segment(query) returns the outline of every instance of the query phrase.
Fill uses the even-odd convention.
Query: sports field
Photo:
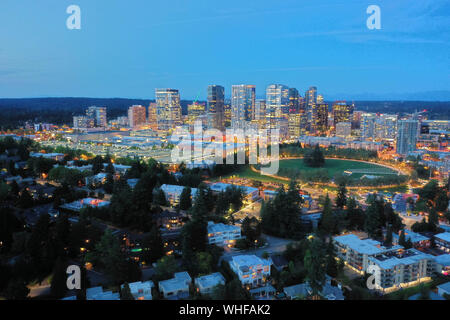
[[[328,171],[328,174],[330,178],[334,177],[336,174],[340,174],[347,173],[350,178],[356,179],[360,179],[364,175],[382,176],[386,175],[397,174],[394,170],[375,164],[349,160],[333,159],[325,159],[325,166],[321,168],[313,168],[309,167],[304,164],[303,159],[292,159],[288,160],[280,160],[280,168],[295,169],[302,171],[307,171],[324,169]],[[282,170],[278,175],[283,175]]]

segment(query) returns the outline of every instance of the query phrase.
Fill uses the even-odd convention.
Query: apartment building
[[[403,287],[407,287],[412,285],[416,285],[420,282],[430,280],[436,269],[436,264],[434,256],[424,253],[415,249],[406,249],[401,248],[399,249],[385,252],[374,255],[368,258],[369,262],[369,266],[376,266],[379,273],[375,278],[375,284],[376,288],[389,292]]]
[[[235,244],[236,240],[242,238],[241,233],[241,228],[237,226],[222,224],[224,223],[216,223],[209,221],[207,226],[208,238],[208,244],[215,244],[221,246],[231,246]]]
[[[197,288],[197,291],[201,293],[202,294],[209,294],[213,292],[215,287],[216,287],[221,284],[221,285],[225,285],[225,279],[221,273],[220,272],[216,272],[211,274],[202,276],[195,279],[195,284]]]
[[[238,277],[242,285],[251,288],[258,287],[264,285],[268,276],[270,276],[271,262],[268,260],[260,258],[254,255],[240,255],[238,256],[233,256],[231,261],[229,263],[230,267],[235,273]]]

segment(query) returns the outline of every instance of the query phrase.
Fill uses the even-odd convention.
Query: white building
[[[174,278],[162,281],[159,282],[159,291],[163,294],[164,298],[173,300],[173,299],[177,300],[178,299],[184,299],[189,297],[189,287],[192,280],[190,276],[187,272],[179,272],[174,274]]]
[[[435,243],[438,248],[445,252],[450,253],[450,232],[443,232],[445,233],[441,233],[434,236],[435,238]]]
[[[254,255],[241,255],[237,256],[233,256],[232,259],[229,263],[231,269],[235,272],[243,286],[254,287],[262,286],[266,282],[266,278],[270,276],[271,262],[267,260],[260,258]]]
[[[220,272],[216,272],[211,274],[202,276],[195,279],[195,284],[197,288],[197,291],[201,293],[202,294],[208,294],[212,292],[213,292],[214,288],[221,284],[225,286],[225,279],[221,273]]]
[[[369,265],[369,257],[378,254],[388,251],[402,248],[401,246],[397,246],[389,248],[383,247],[378,241],[370,239],[361,239],[357,236],[353,234],[346,234],[348,235],[337,236],[332,239],[337,250],[337,256],[345,262],[345,264],[361,274],[364,273]]]
[[[160,188],[164,193],[168,202],[172,205],[174,205],[179,204],[181,195],[185,187],[184,186],[174,185],[163,184]],[[197,192],[197,188],[191,188],[191,198],[194,198]]]
[[[407,287],[412,285],[416,285],[422,281],[429,281],[436,270],[436,264],[434,256],[424,253],[415,249],[409,249],[405,250],[404,248],[396,250],[382,253],[369,257],[369,266],[376,266],[378,276],[375,276],[375,284],[376,288],[387,292],[396,290],[402,287]]]
[[[222,224],[224,223],[216,223],[209,221],[207,226],[208,238],[208,244],[215,244],[220,246],[224,246],[226,245],[230,246],[235,244],[236,240],[242,238],[241,233],[241,228],[237,226]]]
[[[448,282],[437,286],[438,290],[438,294],[441,296],[444,296],[444,294],[450,295],[450,282]]]
[[[256,188],[248,186],[242,186],[224,183],[218,182],[219,183],[214,183],[209,186],[212,191],[217,194],[217,193],[226,192],[227,188],[235,187],[237,188],[241,188],[244,194],[245,200],[248,201],[252,202],[256,200],[259,196],[259,190]]]
[[[151,281],[142,282],[138,281],[139,282],[129,283],[129,286],[131,293],[135,299],[136,300],[152,300],[152,288],[154,287],[154,283]],[[123,290],[124,285],[120,286]]]

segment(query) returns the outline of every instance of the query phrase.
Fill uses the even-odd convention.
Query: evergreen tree
[[[386,246],[391,246],[392,244],[393,238],[392,234],[392,230],[390,226],[388,226],[386,233],[385,241],[384,241]]]
[[[406,240],[405,233],[404,229],[402,229],[399,237],[398,244],[404,247],[406,247]]]
[[[339,186],[339,188],[336,200],[336,207],[342,209],[343,209],[347,202],[347,191],[345,183],[341,183]]]
[[[121,289],[120,290],[120,299],[123,300],[135,300],[133,295],[132,294],[128,283],[125,283]]]
[[[60,299],[64,297],[67,290],[67,283],[66,285],[67,277],[66,271],[67,267],[67,264],[60,258],[56,259],[56,263],[53,271],[53,275],[51,283],[51,293],[52,297],[56,299]]]
[[[369,237],[378,239],[381,238],[382,232],[381,228],[383,224],[380,220],[381,220],[380,215],[378,210],[378,206],[376,201],[372,201],[366,211],[365,231],[368,233]]]
[[[180,196],[180,209],[182,210],[186,210],[190,209],[192,205],[191,192],[192,192],[190,187],[185,187],[182,192]]]
[[[155,224],[151,230],[149,234],[143,241],[143,259],[147,264],[151,264],[161,258],[164,254],[164,246],[162,238],[159,230]]]
[[[334,232],[336,228],[336,221],[332,208],[331,201],[328,194],[327,194],[323,204],[323,210],[321,218],[319,225],[319,230],[323,232],[328,235],[332,235]]]
[[[326,256],[322,241],[318,238],[313,238],[310,243],[305,255],[304,261],[304,265],[306,272],[306,276],[309,284],[312,290],[312,295],[317,296],[321,292],[326,280]]]

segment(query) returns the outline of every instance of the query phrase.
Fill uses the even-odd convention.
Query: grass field
[[[337,173],[342,173],[345,171],[352,171],[351,178],[357,179],[361,178],[364,174],[371,175],[380,176],[392,174],[397,174],[394,170],[375,164],[348,160],[332,159],[326,159],[324,167],[320,168],[311,168],[305,165],[302,159],[292,159],[288,160],[280,160],[280,168],[296,169],[300,171],[305,170],[309,171],[314,170],[326,169],[330,178],[334,177]]]

